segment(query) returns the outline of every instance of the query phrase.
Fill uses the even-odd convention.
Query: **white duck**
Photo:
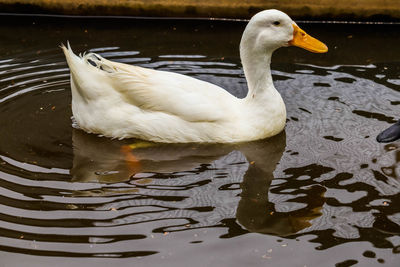
[[[225,143],[249,141],[270,137],[277,134],[284,128],[286,119],[286,107],[280,95],[273,85],[270,68],[271,54],[280,47],[292,45],[301,47],[313,52],[322,53],[328,50],[324,44],[308,35],[302,30],[284,13],[277,10],[265,10],[252,17],[244,31],[240,45],[240,55],[248,87],[248,93],[245,98],[239,99],[216,85],[180,74],[155,70],[109,61],[96,54],[91,53],[81,57],[76,56],[68,45],[68,49],[62,45],[71,73],[72,105],[73,116],[80,128],[88,132],[115,138],[137,138],[150,141],[170,143],[204,142]],[[93,66],[90,61],[98,66]]]

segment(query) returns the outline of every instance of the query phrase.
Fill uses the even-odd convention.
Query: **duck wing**
[[[145,111],[166,113],[191,122],[214,122],[223,120],[232,110],[234,106],[233,102],[238,99],[223,89],[210,83],[177,73],[149,69],[120,63],[107,60],[96,54],[89,54],[85,56],[87,61],[92,61],[99,68],[105,71],[109,77],[115,91],[119,92],[124,101]]]

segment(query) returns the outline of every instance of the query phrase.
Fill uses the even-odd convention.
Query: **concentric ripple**
[[[374,136],[397,120],[400,95],[399,60],[346,64],[320,63],[320,59],[308,58],[309,62],[285,63],[286,54],[278,53],[273,69],[275,84],[285,100],[288,116],[286,131],[271,139],[235,145],[157,144],[134,140],[114,140],[88,134],[72,127],[69,71],[60,50],[47,44],[39,49],[34,45],[22,52],[17,49],[12,55],[0,55],[0,251],[45,257],[92,258],[134,258],[155,266],[168,259],[167,266],[187,266],[188,261],[198,266],[208,263],[242,266],[245,261],[260,265],[267,260],[287,266],[295,262],[311,267],[323,257],[328,264],[358,264],[374,266],[379,263],[393,264],[399,260],[400,208],[399,147],[397,143],[383,145],[376,142]],[[199,32],[209,29],[208,38],[214,38],[211,44],[203,45],[204,35],[182,48],[186,53],[159,46],[160,38],[149,48],[148,40],[136,50],[130,50],[109,37],[109,46],[98,46],[89,37],[87,46],[75,41],[70,43],[77,52],[91,51],[116,61],[157,69],[178,72],[220,85],[238,97],[245,97],[247,88],[238,57],[218,51],[220,46],[227,47],[239,37],[223,30],[227,22],[196,22],[189,24]],[[159,38],[166,31],[173,36],[165,39],[166,44],[176,42],[176,32],[189,38],[192,28],[182,22],[169,21],[162,28],[157,21],[149,26]],[[74,35],[73,39],[92,33],[106,35],[115,28],[98,29],[88,23],[82,33]],[[287,246],[296,254],[295,259],[285,258]],[[63,29],[69,33],[80,32],[81,25]],[[146,37],[141,29],[132,33],[133,38]],[[127,23],[144,26],[144,22],[134,20]],[[239,34],[242,26],[232,25]],[[46,24],[42,21],[41,31],[46,31]],[[212,44],[217,52],[209,52]],[[298,257],[307,252],[308,258]]]

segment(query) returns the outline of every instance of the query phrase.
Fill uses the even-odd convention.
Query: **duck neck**
[[[240,53],[245,76],[247,81],[248,87],[248,91],[246,99],[253,99],[268,95],[274,92],[270,92],[275,90],[273,84],[270,67],[272,53],[253,53],[242,48],[241,49]]]

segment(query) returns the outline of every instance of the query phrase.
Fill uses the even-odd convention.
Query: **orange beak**
[[[300,47],[314,53],[324,53],[328,51],[328,47],[325,44],[318,40],[312,37],[305,32],[295,24],[293,24],[293,38],[290,42],[289,40],[289,45]]]

